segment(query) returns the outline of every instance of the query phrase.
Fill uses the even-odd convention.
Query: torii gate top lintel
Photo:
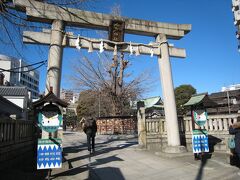
[[[109,25],[111,20],[113,19],[117,20],[121,20],[125,22],[125,32],[131,34],[141,35],[148,36],[152,36],[156,37],[159,34],[165,34],[168,39],[180,39],[191,30],[191,24],[181,24],[165,23],[149,21],[131,18],[122,17],[118,16],[114,16],[106,14],[98,13],[70,8],[60,7],[55,5],[39,2],[32,0],[14,0],[15,5],[25,9],[29,20],[41,22],[52,23],[52,20],[63,20],[67,25],[84,27],[97,29],[108,30]]]

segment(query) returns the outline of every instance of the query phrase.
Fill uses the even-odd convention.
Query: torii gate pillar
[[[45,95],[49,93],[51,90],[55,95],[56,97],[60,98],[60,90],[62,66],[62,60],[63,50],[62,43],[64,35],[63,36],[64,26],[64,22],[60,20],[53,20],[52,25],[50,43],[48,59],[47,75],[46,80],[46,84]],[[42,131],[42,138],[49,138],[49,133],[45,131]],[[55,132],[53,136],[55,137],[61,137],[63,132],[59,131],[57,131],[59,132]]]
[[[161,53],[158,57],[158,61],[160,73],[163,95],[164,103],[165,117],[167,128],[167,133],[168,145],[163,151],[167,152],[168,153],[178,153],[186,151],[186,149],[184,146],[180,146],[180,137],[178,123],[176,108],[176,104],[175,99],[173,82],[172,77],[170,58],[169,53],[169,49],[167,39],[165,34],[159,34],[156,39],[157,42],[160,43],[160,49]]]
[[[52,87],[52,90],[55,95],[59,98],[60,98],[60,89],[61,79],[62,59],[63,49],[62,45],[64,34],[64,22],[60,20],[54,20],[52,24],[51,35],[50,46],[49,50],[48,63],[47,74],[46,81],[46,85],[45,94],[48,94],[50,91],[50,87]]]

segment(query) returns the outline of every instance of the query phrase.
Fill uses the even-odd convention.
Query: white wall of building
[[[27,103],[28,99],[27,96],[23,97],[14,96],[10,97],[12,96],[2,96],[5,98],[16,105],[23,109],[22,115],[21,116],[24,120],[28,120],[27,117],[27,105],[28,101]]]
[[[221,90],[222,92],[227,91],[236,90],[240,89],[240,84],[234,84],[236,85],[231,85],[224,87],[221,88]]]
[[[5,71],[3,71],[4,76],[5,75],[4,79],[4,83],[7,81],[14,85],[26,86],[27,88],[31,93],[31,97],[35,99],[37,99],[39,94],[39,72],[36,70],[27,72],[23,72],[21,71],[27,71],[32,69],[32,67],[30,65],[29,67],[25,67],[17,70],[22,72],[22,73],[12,73]],[[20,59],[17,59],[13,57],[2,55],[0,53],[0,67],[7,70],[13,68],[21,67],[29,65],[27,63]]]
[[[24,98],[22,97],[3,97],[9,100],[10,101],[23,109],[25,109],[27,104],[26,103]]]
[[[0,59],[0,67],[3,69],[10,69],[11,67],[11,62],[9,61],[7,61]],[[10,82],[10,72],[5,71],[1,72],[4,74],[4,84],[6,81]]]
[[[0,66],[3,70],[4,69],[8,70],[14,68],[19,67],[19,60],[13,57],[2,55],[0,53]],[[17,73],[13,73],[6,71],[1,72],[3,73],[5,77],[4,78],[4,83],[9,82],[14,85],[18,85],[18,75]]]
[[[74,93],[73,96],[72,103],[76,103],[77,102],[79,98],[79,94],[78,93]]]

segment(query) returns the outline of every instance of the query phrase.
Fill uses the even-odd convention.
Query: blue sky
[[[233,14],[231,10],[231,0],[203,0],[199,1],[187,0],[147,0],[104,0],[102,1],[98,0],[91,4],[88,10],[92,10],[96,12],[105,13],[110,13],[111,6],[118,3],[121,7],[121,14],[126,17],[142,19],[160,22],[164,22],[182,24],[192,24],[192,31],[180,40],[174,41],[169,41],[177,47],[186,49],[187,55],[186,59],[175,58],[171,58],[173,80],[175,88],[182,84],[190,84],[197,89],[198,93],[206,92],[211,93],[220,91],[222,86],[226,86],[240,83],[240,55],[237,49],[238,42],[235,35],[236,28],[233,23]],[[138,56],[130,59],[132,65],[130,71],[136,74],[141,73],[145,68],[150,69],[153,77],[157,80],[151,92],[143,96],[146,97],[162,95],[158,66],[156,57],[152,58],[149,56]],[[75,59],[80,56],[79,53],[87,55],[86,51],[79,52],[75,49],[66,48],[64,51],[63,61],[62,88],[71,88],[71,84],[69,84],[67,76],[72,73],[71,67]],[[31,62],[35,62],[48,57],[48,52],[46,47],[41,56],[37,53],[35,45],[28,45],[25,55],[26,59]],[[154,40],[153,38],[138,36],[126,35],[124,40],[142,43],[148,43]],[[46,66],[40,69],[41,74],[40,91],[42,92],[44,89],[46,73]],[[11,55],[11,50],[0,50],[0,53]],[[90,31],[83,31],[82,35],[86,36],[92,34]]]

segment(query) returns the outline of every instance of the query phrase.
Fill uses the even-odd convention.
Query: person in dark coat
[[[235,153],[237,154],[239,161],[240,159],[240,122],[237,122],[235,123],[229,127],[229,134],[235,135],[235,139],[234,137],[235,143]]]
[[[83,128],[83,130],[87,136],[87,140],[88,150],[90,153],[94,153],[95,151],[95,138],[97,130],[97,126],[96,121],[94,118],[87,118],[85,121]]]

